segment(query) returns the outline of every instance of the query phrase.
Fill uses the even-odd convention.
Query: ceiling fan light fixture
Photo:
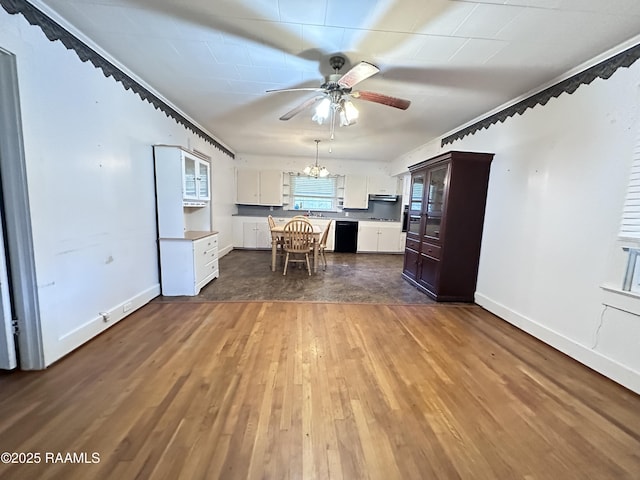
[[[330,115],[331,101],[329,98],[324,98],[317,106],[313,115],[312,120],[317,122],[321,126]]]
[[[359,112],[353,103],[349,100],[345,100],[343,103],[343,107],[342,109],[345,115],[346,120],[347,120],[349,125],[355,123],[359,116]]]

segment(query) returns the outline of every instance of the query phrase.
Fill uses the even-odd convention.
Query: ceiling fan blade
[[[356,91],[351,93],[352,97],[389,106],[397,108],[402,110],[406,110],[410,106],[411,102],[407,100],[395,97],[388,96],[383,94],[367,91]]]
[[[314,87],[304,87],[302,88],[296,88],[276,89],[266,90],[267,93],[279,92],[300,91],[323,91],[323,89],[322,88]]]
[[[293,109],[281,116],[279,119],[285,121],[290,119],[294,116],[303,111],[311,106],[315,103],[325,98],[325,95],[318,95],[307,100]]]
[[[342,87],[349,88],[379,72],[379,68],[372,64],[364,61],[362,61],[353,67],[340,78],[337,83]]]

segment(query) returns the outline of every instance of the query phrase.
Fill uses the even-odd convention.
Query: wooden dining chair
[[[289,262],[305,262],[309,275],[311,275],[311,268],[309,260],[309,255],[313,242],[313,227],[309,221],[301,219],[292,219],[284,226],[283,246],[285,254],[285,261],[283,275],[286,275]],[[304,255],[304,259],[295,259],[296,254],[300,256]]]
[[[318,244],[318,253],[319,257],[323,264],[323,270],[326,270],[327,264],[325,253],[328,241],[328,236],[331,226],[333,220],[329,220],[328,224],[323,232]],[[313,245],[312,248],[313,250]]]
[[[279,235],[276,239],[276,244],[277,254],[281,256],[284,255],[283,246],[283,237]],[[276,223],[272,216],[273,215],[268,215],[268,217],[267,217],[270,230],[272,230],[275,226],[276,228]]]

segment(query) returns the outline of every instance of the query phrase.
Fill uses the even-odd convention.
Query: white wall
[[[621,286],[623,264],[621,244],[617,237],[638,125],[639,107],[640,61],[629,68],[620,69],[608,80],[596,80],[588,86],[584,85],[571,95],[565,94],[548,102],[440,149],[436,143],[427,144],[423,150],[434,154],[448,150],[486,151],[496,153],[491,171],[476,297],[477,303],[544,341],[635,391],[640,393],[640,318],[603,305],[603,284]],[[405,156],[395,162],[395,166],[414,163],[421,153],[419,148],[410,159]]]
[[[46,365],[50,364],[124,316],[123,305],[130,302],[135,309],[159,294],[152,145],[162,143],[195,148],[212,157],[213,193],[213,228],[220,230],[221,249],[231,245],[231,214],[235,212],[229,185],[233,185],[233,164],[232,160],[113,80],[89,64],[82,62],[59,42],[49,42],[39,28],[31,26],[19,15],[9,15],[0,8],[0,47],[16,55],[37,278]],[[107,324],[102,321],[99,312],[109,312],[112,320]]]
[[[350,174],[355,174],[373,176],[385,176],[394,175],[390,170],[390,165],[386,162],[379,162],[356,160],[351,159],[345,160],[338,160],[331,157],[321,145],[318,163],[322,166],[326,166],[331,174],[341,175]],[[315,163],[315,148],[313,148],[313,155],[306,157],[276,156],[265,156],[239,153],[236,157],[236,167],[241,168],[270,169],[280,169],[286,172],[301,172],[306,166]]]

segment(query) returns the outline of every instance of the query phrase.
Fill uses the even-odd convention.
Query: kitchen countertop
[[[192,241],[196,240],[219,233],[218,231],[186,231],[182,237],[161,237],[160,240],[187,240]]]
[[[325,216],[308,216],[309,220],[325,220],[361,222],[370,222],[387,223],[391,224],[396,223],[401,223],[401,220],[390,219],[370,218],[347,217],[341,216],[334,216],[329,215]],[[252,218],[262,218],[266,219],[268,215],[262,215],[258,214],[254,215],[240,214],[235,214],[231,216],[234,216]],[[271,214],[276,221],[281,221],[292,218],[295,215],[275,215]]]

